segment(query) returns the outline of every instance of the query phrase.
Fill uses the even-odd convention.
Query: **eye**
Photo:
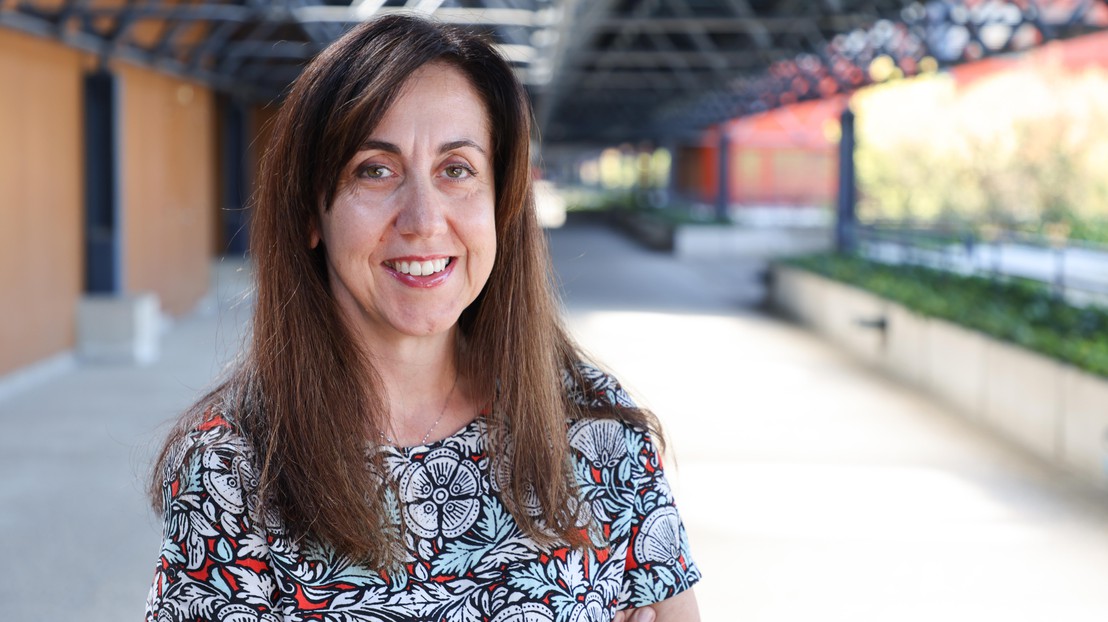
[[[445,176],[452,179],[464,179],[470,177],[476,176],[476,172],[471,168],[467,166],[459,164],[453,164],[447,166],[444,170]]]
[[[369,179],[384,179],[392,177],[395,175],[390,169],[382,165],[374,164],[368,164],[358,169],[357,174],[358,177]]]

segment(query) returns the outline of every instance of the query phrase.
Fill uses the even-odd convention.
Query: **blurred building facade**
[[[708,204],[716,203],[720,188],[718,159],[721,144],[727,145],[730,176],[727,186],[729,190],[728,203],[740,210],[751,207],[831,207],[835,199],[838,169],[838,123],[847,102],[845,97],[801,102],[754,115],[733,119],[704,131],[700,144],[680,148],[676,158],[676,190],[682,196]],[[720,131],[728,133],[728,140],[722,144],[719,135]]]
[[[686,202],[735,207],[832,206],[839,171],[838,120],[849,92],[869,84],[919,73],[925,65],[949,65],[1013,51],[1108,25],[1108,4],[1053,1],[1042,15],[1027,3],[888,0],[821,3],[704,1],[675,3],[522,1],[505,10],[500,2],[298,2],[81,2],[77,0],[0,1],[0,316],[0,377],[69,354],[79,346],[79,310],[89,298],[155,295],[159,311],[172,318],[195,308],[209,290],[211,258],[246,249],[247,207],[271,109],[260,102],[274,101],[308,59],[349,26],[379,11],[420,10],[492,34],[535,98],[544,140],[563,146],[557,180],[579,176],[582,152],[603,170],[606,153],[623,153],[620,182],[647,188],[656,208],[668,200],[664,187]],[[1082,54],[1104,54],[1099,42],[1082,48]]]
[[[118,59],[103,67],[95,55],[49,40],[0,27],[0,260],[0,376],[72,352],[77,345],[77,309],[88,290],[89,249],[107,236],[115,254],[108,294],[125,297],[149,291],[157,296],[163,313],[173,318],[191,311],[209,290],[211,259],[225,251],[232,232],[227,230],[225,208],[241,209],[243,205],[227,205],[229,159],[236,156],[224,148],[226,108],[235,105],[206,86]],[[86,212],[89,170],[104,171],[103,153],[89,153],[96,139],[88,137],[86,78],[94,74],[112,76],[111,115],[116,122],[109,146],[111,181],[109,222],[91,222]],[[266,112],[249,108],[242,127],[240,169],[253,169],[263,140],[258,138]]]

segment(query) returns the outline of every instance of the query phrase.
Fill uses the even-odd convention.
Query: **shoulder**
[[[163,464],[163,482],[174,498],[182,490],[192,489],[203,492],[226,505],[230,510],[241,511],[243,493],[254,488],[257,483],[254,473],[254,454],[249,443],[234,423],[233,418],[222,412],[208,410],[187,428],[183,435],[172,445]]]
[[[567,397],[581,409],[568,418],[568,439],[571,447],[586,457],[595,465],[617,462],[622,459],[656,454],[649,413],[640,409],[632,399],[615,376],[587,363],[579,362],[572,369],[563,371],[563,384]]]
[[[248,444],[232,416],[210,408],[201,415],[185,425],[184,432],[171,447],[170,458],[167,462],[167,466],[178,466],[192,454],[214,451],[228,451],[245,454],[250,453]]]
[[[569,399],[578,405],[587,409],[601,409],[606,410],[626,408],[635,409],[636,405],[617,379],[612,375],[588,363],[578,362],[570,369],[563,370],[563,387]]]

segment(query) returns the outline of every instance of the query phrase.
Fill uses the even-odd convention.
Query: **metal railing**
[[[918,265],[965,275],[974,275],[989,278],[1020,278],[1034,280],[1048,285],[1055,295],[1075,304],[1108,305],[1108,245],[1062,239],[1018,231],[998,230],[986,240],[973,233],[938,227],[898,226],[883,223],[858,225],[853,232],[857,252],[864,257],[884,263]]]

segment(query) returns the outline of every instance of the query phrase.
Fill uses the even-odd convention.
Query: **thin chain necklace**
[[[458,383],[458,374],[456,373],[453,385],[445,400],[440,414],[432,424],[420,441],[417,445],[425,445],[430,437],[432,433],[444,417],[446,411]],[[396,440],[395,440],[381,431],[379,435],[390,445],[395,446],[399,446]]]

